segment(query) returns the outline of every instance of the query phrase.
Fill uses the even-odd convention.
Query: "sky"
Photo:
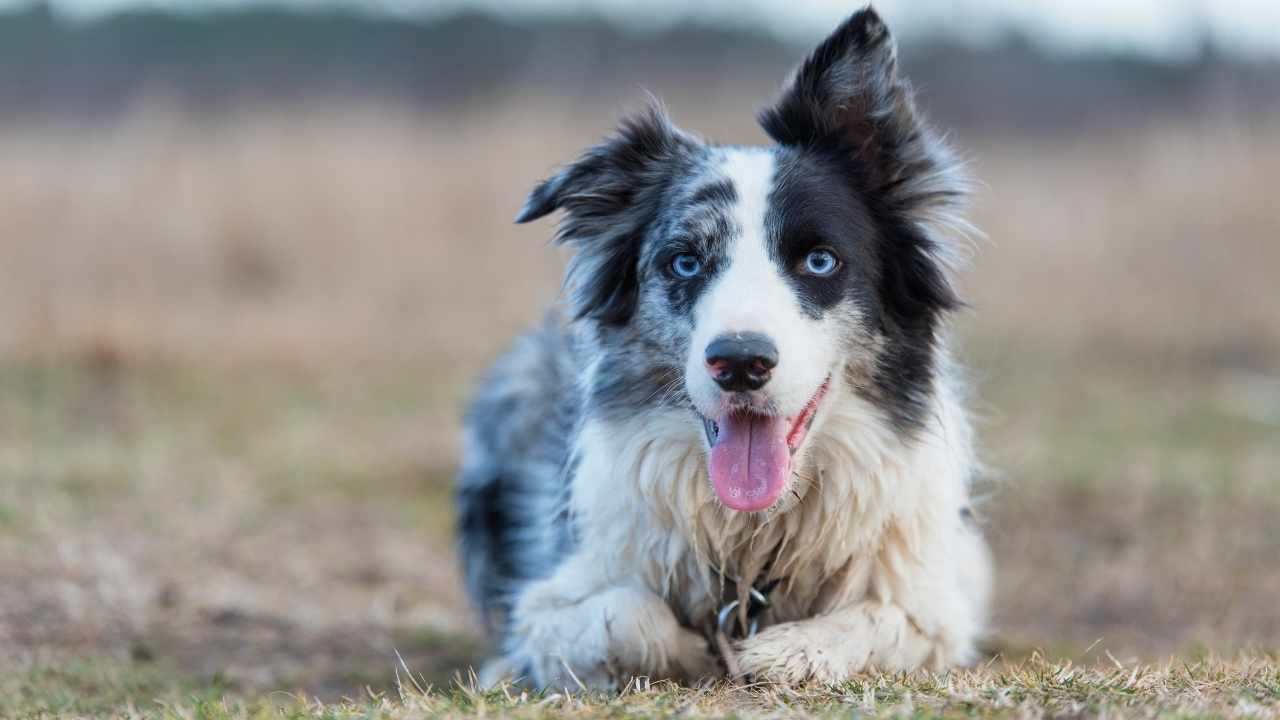
[[[1055,50],[1066,52],[1099,50],[1138,53],[1173,59],[1192,55],[1199,49],[1203,27],[1219,47],[1234,55],[1258,59],[1280,59],[1280,0],[876,0],[875,4],[898,34],[942,32],[979,43],[998,37],[1004,30],[1018,29]],[[762,25],[790,39],[812,41],[863,3],[856,0],[272,0],[272,4],[306,8],[329,4],[373,8],[390,13],[416,15],[445,13],[471,7],[507,15],[597,13],[636,27],[657,27],[689,18],[715,22]],[[89,17],[126,7],[147,6],[189,10],[253,4],[262,0],[52,0],[53,5],[70,16]],[[27,4],[31,0],[0,0],[0,7]]]

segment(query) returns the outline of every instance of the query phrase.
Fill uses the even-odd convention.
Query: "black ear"
[[[527,223],[540,218],[554,211],[560,206],[562,190],[567,178],[568,170],[538,184],[526,199],[525,203],[516,217],[515,222],[519,224]]]
[[[623,325],[631,318],[638,296],[638,261],[644,235],[660,211],[663,194],[672,176],[685,163],[691,162],[701,144],[672,125],[664,113],[656,106],[623,122],[614,136],[583,154],[579,159],[533,189],[515,220],[518,224],[535,220],[561,208],[566,214],[557,231],[556,242],[570,246],[576,251],[567,271],[566,282],[575,318],[589,317],[608,325]]]
[[[776,103],[760,113],[760,123],[779,145],[819,149],[845,159],[881,220],[889,240],[885,261],[887,301],[908,316],[959,305],[944,268],[957,256],[964,237],[974,232],[963,216],[970,184],[960,164],[945,143],[932,132],[917,111],[909,83],[898,75],[896,45],[883,20],[870,7],[854,14],[815,49],[798,70]]]
[[[784,145],[820,145],[839,148],[856,156],[872,170],[879,170],[885,155],[910,142],[917,125],[910,89],[897,75],[896,45],[884,23],[873,9],[867,8],[853,15],[816,48],[797,71],[792,81],[774,106],[760,113],[760,122],[773,139]]]
[[[922,213],[922,220],[947,224],[956,218],[943,217],[962,208],[969,184],[952,152],[930,129],[917,112],[910,84],[898,75],[896,44],[879,15],[869,7],[853,15],[815,49],[798,71],[775,105],[759,114],[762,126],[777,143],[792,146],[818,146],[843,152],[862,168],[871,186],[867,189],[882,192],[898,211]]]

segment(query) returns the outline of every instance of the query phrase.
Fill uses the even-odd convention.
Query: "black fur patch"
[[[791,84],[774,106],[761,112],[759,119],[766,132],[778,143],[784,145],[818,145],[835,146],[858,154],[875,154],[866,144],[883,142],[884,138],[877,138],[881,123],[874,113],[883,108],[896,80],[896,65],[893,42],[885,25],[874,10],[867,8],[853,15],[816,48],[798,70]]]
[[[866,313],[878,312],[878,299],[872,291],[881,277],[876,255],[880,234],[858,189],[859,184],[841,157],[824,150],[781,148],[776,155],[776,170],[766,218],[770,254],[795,290],[805,313],[816,320],[828,309],[847,300],[855,301]],[[816,277],[801,270],[807,255],[814,249],[829,247],[841,261],[840,269],[829,277]]]
[[[878,323],[886,344],[871,389],[901,429],[918,427],[933,389],[937,333],[941,315],[961,305],[941,263],[938,242],[923,231],[921,217],[954,204],[964,195],[963,188],[938,181],[952,169],[950,156],[917,115],[910,86],[896,75],[896,49],[887,29],[874,10],[867,9],[853,15],[810,55],[775,105],[760,114],[761,125],[779,144],[796,152],[782,157],[773,195],[780,224],[780,262],[793,264],[795,255],[822,239],[867,267],[844,267],[845,278],[795,280],[812,313],[819,312],[859,286],[874,288],[875,296],[859,298]]]
[[[692,207],[707,205],[723,208],[731,206],[737,199],[737,191],[732,182],[724,179],[720,179],[708,183],[696,189],[687,201],[688,205]]]

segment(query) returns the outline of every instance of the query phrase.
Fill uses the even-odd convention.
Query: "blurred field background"
[[[41,4],[0,14],[0,696],[85,711],[188,687],[253,693],[287,689],[331,697],[394,688],[396,654],[437,684],[483,657],[451,556],[451,485],[459,415],[475,377],[556,296],[564,255],[546,245],[552,226],[510,224],[528,188],[656,93],[683,127],[724,142],[761,143],[753,117],[816,36],[787,40],[750,29],[681,25],[635,33],[595,18],[510,19],[472,13],[423,19],[248,8],[192,16],[145,10],[72,23]],[[988,479],[982,511],[996,555],[999,588],[988,649],[994,658],[1155,659],[1280,650],[1280,210],[1280,64],[1236,57],[1209,39],[1186,59],[1053,52],[1015,33],[981,46],[925,36],[903,40],[903,60],[935,122],[949,129],[983,183],[973,215],[987,233],[963,282],[972,307],[956,324],[964,356],[974,371]]]

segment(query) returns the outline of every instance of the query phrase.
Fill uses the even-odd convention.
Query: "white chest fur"
[[[970,459],[968,431],[957,408],[940,407],[934,424],[907,443],[867,403],[845,391],[829,398],[797,465],[798,476],[778,507],[766,513],[739,513],[725,509],[706,478],[706,459],[698,421],[689,411],[667,410],[622,423],[588,422],[580,436],[578,469],[574,479],[572,508],[586,551],[598,559],[609,583],[636,579],[668,601],[684,621],[696,625],[710,618],[723,595],[708,569],[714,565],[742,578],[785,577],[770,619],[775,622],[811,616],[870,595],[893,595],[891,563],[921,561],[932,540],[923,535],[949,532],[966,500]]]

